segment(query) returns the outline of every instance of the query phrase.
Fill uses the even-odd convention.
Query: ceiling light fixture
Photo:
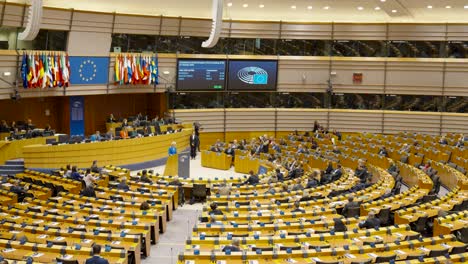
[[[468,9],[468,5],[466,5],[465,4],[464,9]]]
[[[376,8],[375,6],[375,10],[381,10],[381,8],[377,6]]]
[[[381,2],[385,2],[387,0],[380,0]]]
[[[330,7],[329,6],[325,6],[325,7],[322,8],[326,10],[330,9]]]
[[[427,7],[428,9],[432,9],[434,7],[432,5],[428,5]]]
[[[228,5],[226,6],[230,7],[234,4],[231,2],[230,2],[226,4]]]
[[[243,4],[243,7],[246,8],[248,7],[248,4]]]
[[[357,7],[358,10],[362,11],[364,8],[361,6]]]
[[[311,10],[313,7],[312,6],[308,6],[307,9]]]
[[[260,4],[259,7],[260,8],[264,8],[266,6],[264,4]]]
[[[294,5],[291,6],[292,9],[296,9],[297,7]]]
[[[450,9],[451,7],[452,6],[448,5],[444,8]]]
[[[397,10],[393,9],[391,12],[393,13],[397,13]]]

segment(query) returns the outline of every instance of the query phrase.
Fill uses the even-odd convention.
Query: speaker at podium
[[[190,154],[187,150],[183,152],[179,153],[176,155],[169,156],[166,162],[166,165],[164,173],[165,176],[174,176],[178,175],[180,177],[185,178],[189,178],[190,176]]]

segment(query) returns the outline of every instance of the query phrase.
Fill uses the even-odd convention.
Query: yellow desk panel
[[[172,141],[177,142],[177,147],[179,152],[188,147],[189,143],[189,135],[193,132],[191,128],[176,133],[166,135],[111,141],[58,145],[54,146],[44,145],[37,145],[26,146],[22,149],[26,168],[59,168],[67,164],[71,164],[80,167],[89,167],[95,159],[101,164],[123,165],[149,161],[162,158],[168,156],[168,149]]]

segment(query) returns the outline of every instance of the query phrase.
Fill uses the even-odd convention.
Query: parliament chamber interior
[[[80,1],[76,0],[4,0],[0,2],[0,263],[122,264],[269,263],[354,264],[380,263],[433,264],[468,263],[468,0],[199,0],[195,1],[121,0]]]

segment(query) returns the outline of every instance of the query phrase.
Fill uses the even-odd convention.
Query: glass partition
[[[230,92],[225,94],[225,107],[228,108],[270,108],[274,107],[275,97],[275,92]]]
[[[370,41],[348,40],[338,40],[333,42],[333,56],[356,57],[386,57],[386,41]]]
[[[183,93],[169,93],[169,106],[173,109],[193,109],[216,108],[224,108],[223,97],[223,92],[185,92]]]
[[[276,94],[276,107],[281,108],[324,108],[324,93],[300,93],[302,92],[281,93],[281,92]]]
[[[388,57],[400,57],[423,58],[436,58],[445,57],[445,42],[439,41],[389,41],[387,45],[388,45]]]
[[[378,94],[334,94],[333,96],[332,107],[338,109],[361,109],[374,110],[378,110],[382,109],[382,95]]]
[[[468,111],[468,97],[462,97],[448,96],[450,97],[446,97],[446,98],[443,109],[447,112],[463,113],[467,113]]]
[[[443,98],[439,96],[434,96],[412,95],[386,95],[385,100],[385,110],[390,110],[413,111],[429,111],[434,112],[441,111],[442,101]]]

